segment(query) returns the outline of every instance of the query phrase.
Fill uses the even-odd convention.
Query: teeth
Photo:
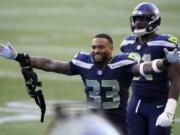
[[[101,55],[96,55],[93,57],[97,58],[101,58]]]
[[[94,57],[95,61],[101,61],[102,60],[102,56],[100,55],[95,55]]]

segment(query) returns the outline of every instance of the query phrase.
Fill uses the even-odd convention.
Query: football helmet
[[[132,33],[136,35],[137,36],[142,36],[153,32],[159,29],[161,21],[160,12],[156,5],[152,3],[147,2],[143,2],[143,3],[138,4],[135,8],[132,13],[132,16],[130,18],[130,22]],[[144,28],[137,28],[135,22],[137,18],[138,17],[142,18],[146,22],[144,26]]]

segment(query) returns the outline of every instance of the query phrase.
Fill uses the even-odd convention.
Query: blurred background
[[[123,38],[130,33],[130,29],[129,18],[133,9],[142,0],[71,0],[0,0],[0,42],[2,43],[11,42],[18,51],[27,53],[31,55],[42,56],[54,59],[65,60],[71,60],[76,53],[80,51],[89,51],[92,38],[99,33],[107,33],[111,35],[114,40],[114,54],[119,53],[119,46]],[[44,124],[39,122],[40,116],[40,111],[31,98],[27,94],[19,66],[16,62],[14,62],[0,58],[0,134],[5,135],[18,135],[22,134],[29,135],[45,135],[52,120],[51,115],[52,105],[57,102],[68,104],[79,107],[79,102],[85,103],[85,96],[83,92],[83,86],[79,77],[75,76],[71,77],[53,73],[49,73],[37,70],[35,70],[38,74],[39,78],[43,83],[43,92],[48,106]],[[163,33],[175,35],[180,40],[180,32],[179,28],[180,20],[180,0],[165,0],[161,1],[151,0],[148,2],[154,2],[160,9],[162,20],[161,27],[158,33]],[[179,106],[176,112],[176,117],[174,125],[174,135],[177,135],[180,131],[180,108]]]

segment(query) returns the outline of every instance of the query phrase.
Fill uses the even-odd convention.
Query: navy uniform
[[[165,128],[162,126],[156,126],[156,121],[158,117],[164,110],[168,97],[169,86],[169,82],[166,71],[158,74],[154,73],[145,77],[142,76],[137,78],[133,78],[132,85],[132,96],[128,108],[128,119],[129,125],[130,135],[170,135],[170,127]],[[121,47],[121,51],[125,53],[132,53],[139,63],[146,61],[151,61],[156,59],[160,59],[165,57],[164,48],[171,50],[177,47],[178,42],[176,37],[169,35],[160,35],[155,32],[160,28],[161,20],[160,12],[158,8],[155,4],[148,2],[142,2],[137,5],[134,9],[130,18],[130,23],[132,34],[122,41]]]
[[[128,118],[130,129],[130,135],[159,135],[161,134],[166,135],[170,134],[170,128],[166,128],[165,130],[161,127],[155,127],[156,120],[159,115],[163,112],[167,101],[169,88],[169,80],[168,80],[166,71],[165,71],[161,73],[154,73],[145,77],[141,76],[142,77],[134,77],[132,83],[132,95],[128,108]],[[165,57],[164,48],[168,48],[166,49],[171,50],[178,46],[177,38],[173,36],[169,35],[160,35],[156,34],[144,44],[140,44],[137,37],[132,35],[129,36],[121,42],[121,51],[125,53],[131,53],[137,59],[139,63],[146,61],[151,61],[155,59],[160,59]],[[142,130],[137,130],[137,129],[141,129]]]
[[[75,57],[70,63],[71,70],[73,75],[80,75],[83,81],[85,88],[85,92],[87,97],[87,101],[88,107],[89,108],[94,111],[102,111],[107,119],[108,119],[118,128],[123,131],[126,135],[128,134],[127,121],[127,109],[128,91],[133,75],[131,71],[134,64],[138,64],[133,60],[132,60],[128,54],[118,55],[112,58],[107,65],[103,68],[102,69],[95,65],[90,54],[82,52],[79,52]]]

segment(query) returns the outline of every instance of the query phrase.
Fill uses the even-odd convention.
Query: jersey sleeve
[[[121,63],[123,66],[125,74],[133,75],[133,71],[132,73],[134,65],[138,64],[138,63],[135,56],[131,53],[125,53],[119,57],[121,57]]]
[[[69,61],[69,63],[72,75],[78,75],[79,73],[79,71],[75,63],[73,62],[79,59],[78,58],[80,57],[80,53],[81,52],[77,53],[71,61]]]
[[[91,62],[91,55],[90,57],[89,53],[85,52],[80,52],[78,53],[74,56],[74,57],[69,63],[71,70],[72,75],[82,74],[80,73],[82,73],[84,69],[90,69],[93,65]]]
[[[134,65],[138,64],[136,57],[132,54],[134,53],[129,53],[128,55],[127,53],[127,58],[132,61],[133,61],[132,64],[130,64],[127,68],[127,72],[129,72],[132,76],[133,74],[133,69]]]

